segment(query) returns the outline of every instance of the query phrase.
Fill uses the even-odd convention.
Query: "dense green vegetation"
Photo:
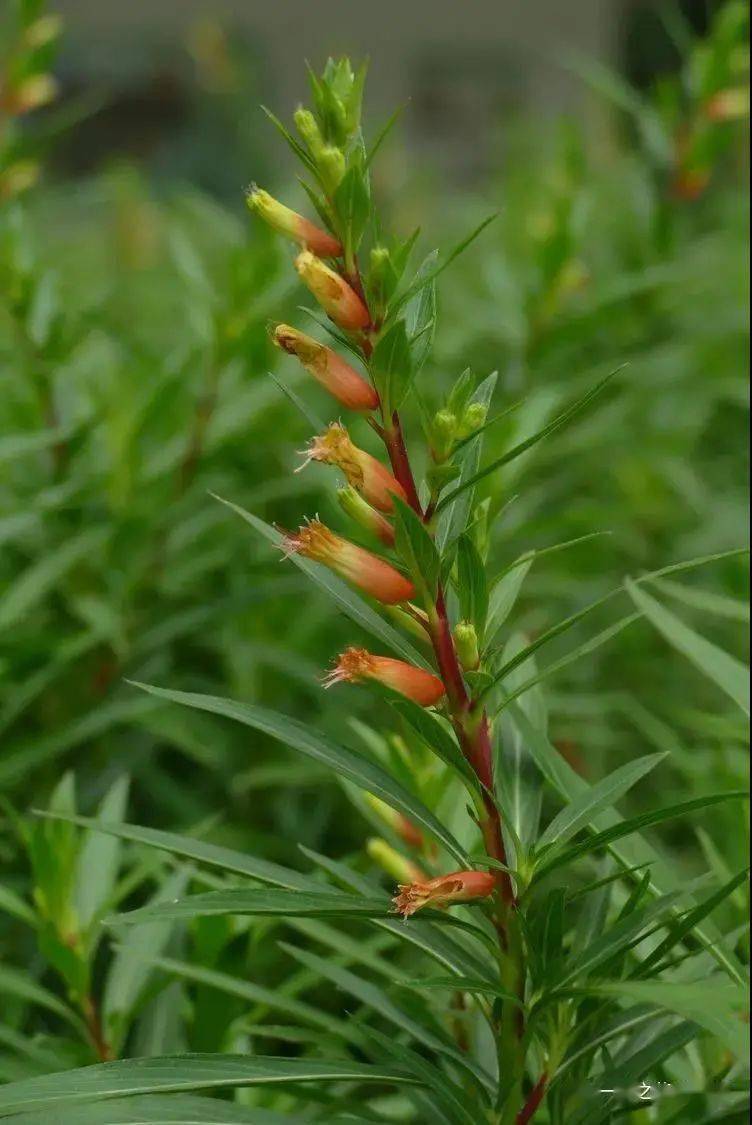
[[[525,910],[529,1016],[542,996],[578,984],[543,1015],[523,1062],[489,966],[488,937],[509,921],[478,905],[403,924],[386,915],[396,867],[418,860],[434,876],[457,867],[457,849],[482,868],[483,853],[450,730],[360,687],[321,692],[321,675],[350,643],[381,651],[395,620],[351,600],[344,610],[216,497],[288,529],[310,514],[372,547],[338,509],[327,465],[294,474],[300,448],[341,410],[356,442],[377,454],[376,438],[271,344],[269,325],[283,320],[326,339],[310,316],[286,246],[259,221],[178,184],[157,191],[133,168],[116,168],[83,183],[31,185],[48,140],[7,110],[0,154],[0,558],[0,860],[0,1077],[0,1111],[18,1121],[477,1121],[515,1121],[545,1070],[551,1086],[535,1122],[647,1120],[633,1090],[642,1082],[669,1084],[650,1112],[655,1122],[744,1121],[747,1112],[742,988],[747,960],[744,805],[728,799],[747,782],[746,592],[747,234],[738,92],[744,84],[745,5],[726,5],[707,41],[686,47],[684,69],[643,101],[609,75],[583,68],[614,117],[611,148],[593,151],[576,127],[509,130],[504,176],[457,200],[416,182],[401,197],[376,200],[396,258],[418,207],[423,229],[403,286],[429,253],[425,276],[493,210],[500,214],[444,273],[385,321],[382,338],[407,307],[411,352],[391,351],[419,371],[402,419],[415,475],[451,492],[458,482],[437,472],[437,410],[464,411],[463,396],[493,389],[485,431],[453,455],[489,468],[531,439],[531,447],[478,479],[463,541],[441,541],[452,616],[479,621],[488,583],[495,642],[467,683],[498,707],[529,678],[543,677],[498,718],[497,796]],[[414,855],[385,806],[363,798],[375,768],[411,799],[411,815],[441,843]],[[173,1056],[191,1050],[202,1059],[132,1072],[107,1091],[97,1071],[69,1075],[70,1089],[91,1103],[65,1109],[66,1079],[40,1076],[109,1059]],[[13,43],[15,89],[47,70],[54,36],[35,46],[36,4],[21,4]],[[190,896],[232,887],[249,899],[202,915]],[[137,689],[132,680],[193,694],[194,710]],[[152,920],[112,928],[102,918],[161,903]],[[622,815],[635,831],[610,847],[596,837]],[[232,1102],[184,1093],[213,1085],[243,1088]],[[400,560],[410,571],[411,523],[401,508]],[[248,704],[235,723],[206,695]],[[311,213],[300,189],[276,184],[275,194]],[[360,168],[356,131],[340,138],[351,168]],[[340,209],[332,229],[351,236],[354,210]],[[101,816],[114,834],[105,836],[75,816]],[[557,427],[551,425],[597,386],[600,392]],[[631,1090],[627,1101],[603,1100],[604,1086]],[[104,1092],[136,1095],[130,1103],[96,1101]],[[253,707],[273,710],[279,738]],[[539,850],[561,832],[559,853]]]

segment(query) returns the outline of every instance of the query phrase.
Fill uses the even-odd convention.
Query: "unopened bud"
[[[323,138],[314,114],[309,110],[301,106],[294,113],[293,118],[297,129],[314,159],[318,160],[325,146]]]
[[[345,157],[342,151],[334,146],[326,146],[320,154],[317,162],[323,183],[328,193],[333,195],[345,175],[346,165]]]
[[[365,801],[375,815],[386,825],[406,844],[415,849],[421,849],[424,844],[424,837],[421,831],[402,813],[394,809],[383,800],[371,793],[365,791],[364,796]]]
[[[481,427],[485,422],[487,415],[487,407],[481,403],[476,402],[468,404],[461,417],[457,431],[457,438],[461,440],[468,437]]]
[[[21,160],[12,164],[0,173],[0,200],[7,200],[21,194],[29,189],[37,182],[40,172],[39,164],[32,160]]]
[[[714,122],[724,122],[743,119],[749,116],[750,108],[750,95],[749,88],[740,87],[724,89],[715,94],[706,104],[705,111],[708,118]]]
[[[54,100],[58,92],[58,83],[51,74],[36,74],[24,80],[7,95],[6,101],[9,111],[14,114],[21,114],[35,110],[48,104]]]
[[[274,329],[273,340],[276,345],[289,354],[295,355],[301,363],[334,398],[349,409],[362,412],[370,412],[379,406],[379,398],[374,388],[334,350],[320,343],[308,335],[288,325],[280,324]]]
[[[337,500],[344,512],[360,526],[376,536],[381,542],[390,547],[394,545],[395,535],[393,527],[383,515],[374,508],[369,505],[366,500],[351,486],[337,490]]]
[[[305,253],[312,251],[322,257],[336,257],[341,255],[342,247],[339,241],[331,235],[277,200],[264,190],[254,187],[246,195],[246,201],[249,208],[256,213],[273,229],[298,243],[306,248]]]
[[[453,635],[458,659],[464,671],[471,671],[476,670],[480,662],[477,633],[472,623],[468,621],[461,621],[454,628]]]
[[[47,14],[33,21],[26,29],[24,36],[25,44],[34,50],[39,49],[59,37],[62,27],[62,18],[55,14]]]
[[[380,868],[399,883],[410,883],[422,880],[426,877],[422,869],[410,861],[381,838],[372,837],[367,840],[366,847],[367,854]]]
[[[370,320],[368,310],[359,296],[342,277],[312,253],[305,251],[295,260],[295,267],[301,279],[330,317],[338,326],[348,331],[354,331],[366,328]]]
[[[456,437],[457,427],[457,419],[454,413],[443,408],[435,414],[431,425],[432,451],[436,460],[443,461],[449,454]]]
[[[428,640],[427,628],[413,615],[418,614],[427,621],[427,617],[424,612],[416,607],[411,606],[411,613],[398,606],[386,606],[385,611],[395,624],[410,635],[416,640],[425,644]]]

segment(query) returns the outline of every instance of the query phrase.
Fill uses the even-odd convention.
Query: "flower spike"
[[[425,906],[432,906],[440,908],[455,904],[466,903],[485,898],[491,895],[495,888],[495,877],[491,873],[474,870],[461,870],[426,881],[420,881],[398,885],[398,892],[392,900],[396,911],[406,919]]]
[[[280,202],[268,193],[254,185],[247,193],[246,200],[249,209],[253,211],[277,232],[287,237],[321,257],[339,257],[343,251],[341,243],[330,234]]]
[[[279,324],[274,330],[273,341],[279,348],[297,357],[305,369],[338,401],[347,408],[355,411],[369,412],[378,408],[379,400],[376,390],[336,352],[308,335],[286,324]]]
[[[295,262],[295,267],[303,282],[333,321],[340,327],[348,331],[364,330],[369,325],[370,317],[366,306],[357,294],[338,273],[329,267],[314,254],[307,250],[299,254]]]
[[[373,456],[353,444],[345,427],[339,421],[329,425],[324,433],[315,437],[306,452],[306,460],[301,468],[312,460],[334,465],[340,468],[350,485],[358,491],[371,506],[389,514],[394,510],[393,495],[406,500],[405,491],[389,470]]]
[[[340,682],[362,682],[366,680],[373,680],[403,695],[415,703],[424,707],[434,705],[445,694],[445,686],[439,678],[428,671],[398,659],[374,655],[364,649],[352,647],[345,650],[339,657],[335,666],[325,679],[325,686],[329,687]]]
[[[316,518],[293,533],[284,534],[282,547],[286,555],[299,554],[323,564],[364,592],[383,604],[390,605],[409,600],[415,593],[414,585],[390,564],[368,551],[338,536]]]

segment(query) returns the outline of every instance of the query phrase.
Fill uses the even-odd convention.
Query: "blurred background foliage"
[[[208,494],[219,494],[281,525],[294,526],[305,512],[339,520],[319,468],[291,473],[311,429],[286,398],[278,380],[318,412],[326,409],[317,389],[269,347],[270,316],[305,325],[286,250],[243,214],[241,187],[253,177],[295,206],[303,200],[255,103],[266,94],[254,51],[213,19],[195,25],[181,51],[181,109],[155,125],[148,98],[140,107],[99,81],[81,89],[67,75],[76,50],[74,27],[56,57],[60,28],[29,0],[6,16],[0,131],[0,785],[5,795],[0,821],[0,949],[8,965],[30,965],[48,1001],[24,992],[11,968],[0,1050],[24,1029],[61,1028],[55,1002],[62,979],[94,1044],[98,1033],[85,1009],[92,979],[105,973],[98,937],[88,936],[66,961],[66,918],[85,848],[72,828],[30,828],[29,807],[48,803],[92,813],[104,797],[112,811],[131,820],[164,828],[212,830],[213,838],[295,866],[297,842],[337,855],[361,847],[367,825],[331,777],[240,727],[162,704],[131,689],[128,679],[251,699],[340,733],[374,713],[365,692],[322,693],[318,678],[354,630]],[[435,349],[422,375],[424,396],[435,403],[463,368],[501,374],[495,409],[524,401],[486,440],[489,460],[534,432],[605,373],[620,369],[603,404],[503,471],[504,504],[487,512],[491,551],[498,562],[595,532],[608,533],[535,560],[514,607],[513,628],[533,636],[642,571],[743,545],[747,533],[747,401],[746,4],[729,3],[691,22],[679,7],[645,8],[639,48],[631,30],[621,41],[623,73],[580,55],[566,63],[597,109],[598,128],[570,113],[559,120],[515,111],[496,121],[462,190],[429,159],[414,160],[399,128],[385,141],[379,178],[389,225],[403,234],[420,221],[424,249],[450,245],[493,208],[500,217],[442,280]],[[549,698],[551,734],[570,761],[590,779],[651,748],[671,751],[655,780],[668,800],[738,784],[747,770],[747,732],[738,708],[647,623],[641,621],[555,678]],[[666,607],[723,650],[741,657],[747,632],[746,561],[742,555],[663,582],[653,590]],[[152,1000],[130,1043],[136,1054],[185,1041],[185,1030],[166,1031],[153,1007],[157,987],[132,949],[108,966],[112,1024]],[[735,811],[723,811],[695,832],[682,825],[663,837],[690,872],[702,854],[720,872],[739,868],[746,850]],[[114,847],[98,901],[75,907],[78,923],[161,877],[158,858]],[[191,1047],[213,1050],[243,1003],[205,990],[206,1019],[193,1018]],[[198,960],[210,966],[224,948],[225,968],[243,955],[208,918],[197,927]],[[55,1057],[86,1062],[88,1046],[69,1048],[58,1035]],[[39,1042],[24,1066],[51,1069]],[[28,1072],[8,1057],[1,1065],[6,1078]]]

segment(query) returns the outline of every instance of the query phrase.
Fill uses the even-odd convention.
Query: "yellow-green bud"
[[[481,427],[485,422],[487,415],[487,407],[481,403],[470,403],[465,409],[460,420],[457,432],[457,437],[461,440],[469,436]]]
[[[435,492],[439,492],[443,488],[460,474],[460,467],[454,464],[447,462],[430,465],[427,471],[426,476],[429,487]]]
[[[401,884],[405,883],[409,884],[420,880],[423,876],[423,872],[393,848],[384,839],[372,837],[367,840],[366,847],[367,853],[371,859],[389,875]]]
[[[394,545],[395,535],[393,527],[381,512],[372,507],[354,487],[349,486],[337,490],[337,500],[344,512],[359,525],[376,536],[381,542],[390,547]]]
[[[464,671],[471,671],[476,670],[480,662],[477,633],[472,623],[467,621],[461,621],[454,627],[453,634],[458,659]]]
[[[36,50],[46,45],[58,37],[62,28],[62,20],[60,16],[53,14],[48,14],[39,18],[31,23],[27,28],[24,35],[24,39],[27,46]]]
[[[294,122],[298,131],[308,148],[312,156],[317,160],[324,149],[325,145],[320,129],[313,113],[300,105],[293,115]]]
[[[341,150],[334,146],[326,146],[319,155],[317,161],[322,180],[326,189],[330,195],[334,193],[344,177],[346,166],[345,156]]]
[[[454,413],[443,408],[435,414],[431,424],[432,438],[432,451],[436,460],[443,461],[449,454],[456,438],[457,426],[457,419]]]
[[[415,618],[412,614],[396,605],[384,607],[385,612],[394,622],[397,626],[409,634],[416,640],[425,644],[428,640],[428,635],[427,631]]]

